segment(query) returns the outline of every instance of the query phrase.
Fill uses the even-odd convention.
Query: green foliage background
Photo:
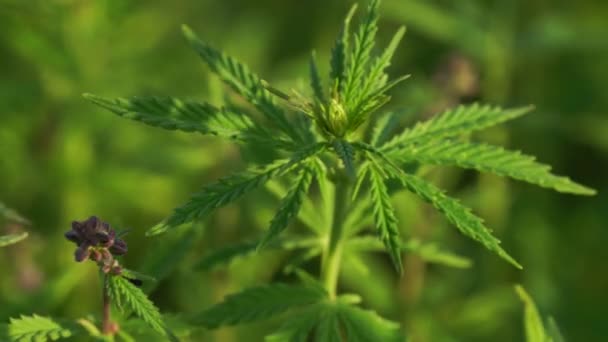
[[[200,229],[184,228],[159,237],[145,238],[144,231],[160,221],[202,185],[245,165],[235,146],[210,138],[155,129],[114,116],[82,99],[83,91],[111,97],[130,95],[170,95],[221,102],[222,89],[181,36],[179,26],[186,22],[205,39],[246,63],[266,79],[283,88],[305,86],[309,53],[314,48],[320,61],[326,61],[349,2],[336,1],[212,1],[58,0],[34,1],[0,0],[0,199],[32,221],[28,240],[0,251],[0,319],[33,313],[75,318],[99,311],[100,297],[94,265],[72,264],[73,246],[62,236],[72,222],[95,214],[119,228],[131,228],[126,266],[161,278],[151,297],[163,312],[197,312],[237,290],[284,276],[273,271],[283,253],[273,252],[235,262],[226,269],[193,272],[201,257],[216,247],[259,236],[271,218],[277,202],[271,194],[260,192],[220,211]],[[403,324],[412,341],[522,341],[522,307],[511,286],[521,282],[533,296],[542,314],[553,314],[568,341],[600,341],[608,336],[608,274],[606,270],[608,231],[608,99],[605,81],[608,77],[608,4],[604,1],[461,1],[383,0],[380,41],[386,44],[395,28],[404,23],[408,31],[394,58],[391,74],[411,73],[413,77],[392,91],[394,106],[410,119],[419,119],[459,100],[471,78],[479,78],[475,99],[507,106],[536,105],[536,110],[524,118],[484,133],[484,139],[538,156],[558,172],[599,190],[597,197],[573,197],[492,176],[457,170],[434,171],[428,176],[474,209],[493,227],[507,249],[525,268],[520,272],[448,228],[438,213],[401,193],[394,199],[404,235],[437,242],[474,260],[472,267],[464,270],[428,265],[412,255],[404,259],[404,275],[398,279],[387,257],[379,254],[364,262],[373,272],[363,279],[351,279],[357,273],[346,270],[341,274],[370,307]],[[247,326],[200,333],[192,340],[239,341],[268,331],[262,325]],[[7,225],[0,234],[15,233]]]

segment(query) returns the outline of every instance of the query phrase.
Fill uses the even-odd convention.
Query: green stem
[[[345,179],[338,179],[335,183],[334,210],[332,222],[330,229],[328,241],[321,260],[321,279],[331,299],[335,298],[342,253],[342,237],[343,225],[350,201],[350,195],[351,185],[349,181]]]

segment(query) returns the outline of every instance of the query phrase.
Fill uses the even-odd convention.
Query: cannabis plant
[[[350,24],[357,6],[348,13],[331,52],[328,82],[322,77],[314,54],[310,58],[310,91],[281,91],[251,71],[247,66],[201,40],[185,25],[182,30],[189,43],[213,72],[249,104],[228,100],[222,107],[205,102],[164,97],[107,98],[85,93],[85,98],[123,117],[161,128],[218,136],[240,145],[245,153],[262,149],[275,158],[270,162],[257,164],[205,186],[171,214],[168,218],[148,231],[149,236],[169,232],[183,225],[209,217],[215,209],[231,204],[254,190],[265,187],[282,199],[265,233],[258,240],[220,249],[208,255],[201,263],[205,266],[221,264],[235,257],[271,249],[302,251],[301,255],[285,267],[300,279],[295,283],[277,283],[246,289],[193,316],[191,322],[210,328],[264,320],[281,314],[286,319],[281,327],[267,336],[268,341],[397,341],[403,339],[400,326],[359,305],[362,300],[357,294],[339,292],[338,278],[343,260],[382,250],[387,252],[397,272],[402,273],[402,253],[413,252],[432,259],[440,254],[437,250],[401,236],[391,196],[403,188],[439,210],[455,228],[517,268],[523,267],[501,247],[500,242],[471,210],[422,177],[420,165],[454,166],[497,174],[565,193],[593,196],[593,190],[550,172],[550,168],[519,152],[469,140],[469,134],[522,116],[532,110],[530,106],[511,109],[481,104],[462,105],[439,113],[427,120],[396,132],[393,123],[399,119],[395,113],[380,111],[391,98],[389,92],[408,77],[389,77],[386,70],[406,29],[400,28],[380,54],[374,55],[379,1],[372,0],[356,30],[351,35]],[[307,273],[301,265],[309,260],[319,260],[319,274]],[[300,221],[307,231],[286,230],[295,221]]]

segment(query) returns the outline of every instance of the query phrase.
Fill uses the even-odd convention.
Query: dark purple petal
[[[71,230],[67,232],[64,235],[67,239],[78,244],[81,242],[80,236],[81,235],[76,232],[77,231]]]
[[[96,262],[98,262],[102,260],[102,253],[97,250],[92,250],[91,252],[90,259]]]
[[[109,247],[111,253],[115,255],[123,255],[127,253],[128,249],[127,245],[125,241],[121,239],[117,239],[112,246]]]
[[[90,253],[89,245],[85,244],[82,244],[76,249],[75,254],[75,259],[77,262],[81,262],[85,260],[89,257]]]

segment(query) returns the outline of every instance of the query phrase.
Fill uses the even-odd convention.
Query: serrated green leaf
[[[27,238],[28,234],[27,232],[21,232],[23,233],[4,235],[5,236],[0,236],[0,247],[3,247],[14,244],[18,242]]]
[[[318,212],[313,201],[310,197],[305,197],[303,201],[302,205],[298,214],[298,219],[315,233],[319,233],[323,228],[323,218],[318,215]],[[289,190],[277,180],[271,180],[265,185],[269,192],[277,198],[282,199]],[[311,167],[317,180],[319,175],[323,175],[315,165],[317,163],[309,163],[309,167]]]
[[[344,327],[345,339],[350,342],[367,342],[371,341],[396,342],[400,342],[404,340],[400,330],[399,324],[387,320],[379,316],[373,311],[366,310],[346,304],[339,304],[338,309],[338,314]]]
[[[346,78],[347,58],[347,53],[349,42],[349,28],[350,22],[357,8],[356,4],[352,6],[344,20],[340,33],[333,46],[330,62],[330,78],[333,82],[332,86],[335,87],[339,94],[343,94],[345,78]]]
[[[314,96],[316,100],[320,103],[326,103],[327,101],[324,91],[324,89],[317,65],[316,59],[316,55],[313,50],[310,57],[309,63],[310,85]]]
[[[492,235],[490,231],[485,226],[482,219],[473,214],[470,209],[464,206],[454,199],[445,195],[445,193],[430,183],[419,177],[407,173],[397,166],[394,161],[381,151],[365,143],[357,142],[354,147],[366,152],[368,157],[378,165],[383,165],[383,170],[389,174],[390,178],[396,179],[407,189],[435,207],[453,224],[458,228],[461,233],[479,242],[489,250],[494,252],[517,268],[522,269],[521,265],[500,247],[500,241]]]
[[[296,309],[303,306],[319,302],[327,298],[327,294],[315,287],[295,286],[276,283],[267,285],[246,289],[241,292],[227,296],[224,301],[204,311],[193,318],[194,322],[209,328],[216,328],[221,326],[232,325],[257,321],[267,319],[283,313],[292,309]]]
[[[565,177],[552,175],[550,166],[537,162],[534,157],[523,154],[517,151],[509,151],[499,147],[490,145],[461,142],[449,140],[423,142],[419,144],[406,146],[393,152],[390,156],[402,163],[415,161],[427,164],[446,165],[456,165],[463,168],[493,173],[501,176],[505,176],[561,192],[583,195],[594,195],[596,191],[578,184]]]
[[[258,251],[267,244],[274,239],[284,230],[285,230],[293,218],[297,216],[301,206],[307,194],[314,175],[313,169],[305,166],[300,172],[294,183],[282,201],[280,206],[275,215],[271,221],[269,229],[261,240],[258,246]]]
[[[35,315],[31,316],[26,316],[22,315],[19,319],[11,318],[8,328],[8,334],[11,341],[20,342],[36,342],[53,341],[69,337],[74,335],[74,331],[56,322],[51,318]]]
[[[161,315],[157,307],[151,302],[143,291],[138,287],[134,285],[128,280],[120,276],[106,276],[106,283],[105,285],[110,296],[118,307],[126,307],[132,311],[158,333],[173,339],[172,335],[167,329],[164,323]]]
[[[198,193],[193,195],[187,203],[182,206],[175,209],[173,214],[167,220],[152,228],[146,233],[148,236],[163,233],[169,229],[174,228],[184,223],[203,218],[215,209],[235,201],[247,193],[266,183],[270,179],[288,173],[309,158],[323,151],[326,147],[326,143],[317,143],[302,149],[291,156],[291,158],[278,160],[261,168],[258,167],[252,168],[243,173],[230,176],[224,178],[215,183],[206,186]]]
[[[346,78],[346,84],[344,92],[344,98],[347,102],[348,114],[356,114],[352,110],[362,97],[359,93],[362,89],[363,84],[368,65],[375,42],[375,37],[377,30],[378,12],[379,0],[371,0],[367,10],[367,14],[354,36],[354,41],[352,53],[348,59],[348,64]]]
[[[371,162],[368,173],[370,182],[370,189],[373,212],[374,220],[377,231],[380,238],[388,252],[398,272],[401,273],[402,269],[401,254],[399,246],[400,242],[397,221],[393,207],[391,203],[390,198],[383,174],[379,166]]]
[[[524,304],[524,325],[527,342],[549,342],[547,338],[540,314],[539,313],[533,300],[521,285],[515,285],[515,290],[518,295]]]
[[[465,207],[456,200],[447,196],[438,188],[419,177],[401,172],[393,174],[408,190],[417,195],[434,206],[438,210],[465,235],[479,242],[489,250],[495,252],[502,258],[521,270],[521,265],[500,247],[500,241],[492,235],[483,223],[483,220],[472,213],[469,208]]]
[[[212,47],[199,39],[193,31],[188,27],[184,25],[182,29],[184,35],[189,42],[211,69],[215,73],[234,90],[241,95],[260,110],[267,118],[271,122],[275,124],[296,141],[300,141],[300,136],[289,122],[283,110],[274,103],[270,94],[262,84],[261,79],[256,75],[250,71],[248,67],[231,57]]]
[[[333,143],[333,148],[335,152],[338,156],[342,162],[343,166],[348,177],[354,179],[356,174],[354,156],[354,151],[352,145],[346,141],[342,140],[335,139]]]
[[[383,144],[386,140],[390,132],[394,127],[397,123],[399,118],[396,112],[388,112],[390,113],[385,113],[375,122],[374,126],[370,140],[370,145],[375,146],[379,146]]]
[[[412,143],[432,139],[437,139],[445,137],[452,137],[465,133],[486,128],[521,116],[533,109],[532,106],[506,110],[499,107],[495,107],[487,105],[471,104],[473,105],[461,105],[455,108],[447,110],[426,121],[421,122],[399,134],[382,146],[381,150],[385,152]]]
[[[86,99],[122,117],[141,122],[148,125],[169,130],[178,130],[188,132],[196,132],[206,135],[214,135],[234,140],[245,141],[278,145],[270,136],[268,132],[259,127],[248,117],[223,108],[218,108],[208,103],[178,99],[169,97],[134,97],[129,99],[123,98],[110,99],[90,94],[83,94]],[[286,145],[286,140],[281,144]]]
[[[389,66],[394,53],[405,33],[405,27],[401,26],[394,35],[389,44],[382,54],[376,58],[372,64],[364,82],[362,94],[364,98],[385,86],[388,80],[388,75],[384,74],[385,69]]]

